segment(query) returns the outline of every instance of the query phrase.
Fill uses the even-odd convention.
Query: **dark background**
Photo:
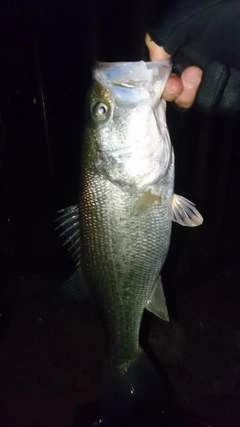
[[[76,1],[65,2],[55,1],[16,2],[10,1],[1,4],[1,43],[0,47],[1,63],[0,87],[1,137],[0,166],[1,180],[1,200],[0,223],[1,241],[12,254],[11,269],[47,268],[61,274],[57,260],[60,255],[53,223],[59,209],[77,203],[78,185],[81,139],[84,121],[85,95],[90,83],[91,68],[95,60],[117,61],[147,59],[147,53],[143,43],[149,6],[148,2],[126,1],[112,2],[107,0],[83,3]],[[240,152],[238,143],[239,129],[239,118],[227,119],[220,117],[207,118],[196,110],[182,115],[170,105],[168,109],[168,123],[176,155],[176,192],[194,201],[204,217],[204,225],[197,229],[185,229],[174,226],[171,263],[177,263],[187,279],[192,274],[197,278],[207,268],[219,268],[237,256],[239,247],[239,162]]]
[[[79,2],[75,1],[10,1],[0,3],[0,119],[0,253],[1,257],[0,288],[4,304],[22,279],[17,299],[25,299],[24,288],[28,289],[30,279],[32,292],[39,287],[39,278],[45,277],[45,290],[51,289],[53,283],[68,276],[73,270],[74,266],[66,250],[61,245],[54,228],[58,209],[77,203],[79,169],[85,106],[85,95],[90,83],[92,66],[95,60],[108,61],[131,61],[149,58],[143,42],[150,2],[132,0]],[[170,311],[174,319],[179,317],[178,299],[191,295],[195,299],[204,280],[212,288],[216,304],[224,304],[225,297],[218,303],[218,292],[214,286],[215,277],[237,268],[239,259],[240,163],[239,137],[240,131],[240,118],[206,117],[200,112],[194,110],[182,115],[169,104],[167,114],[169,128],[176,155],[176,192],[192,200],[204,217],[204,225],[195,229],[189,229],[173,224],[173,233],[169,255],[164,268],[163,274]],[[233,311],[240,294],[238,290],[229,303],[229,314]],[[31,297],[25,308],[32,304]],[[36,277],[31,283],[30,277]]]

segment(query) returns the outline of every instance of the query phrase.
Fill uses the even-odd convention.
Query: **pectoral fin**
[[[146,305],[146,309],[154,314],[158,317],[162,319],[162,320],[169,321],[169,318],[167,306],[165,297],[161,281],[161,276],[159,276],[158,280],[152,293],[148,300]]]
[[[174,194],[172,202],[172,212],[173,214],[172,221],[179,223],[179,224],[184,226],[193,227],[201,225],[203,221],[203,218],[200,213],[196,209],[194,204],[187,199],[181,196]]]

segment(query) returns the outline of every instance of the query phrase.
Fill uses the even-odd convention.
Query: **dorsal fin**
[[[80,240],[79,217],[79,209],[77,204],[72,206],[68,207],[58,212],[62,215],[55,221],[59,222],[59,226],[55,229],[57,230],[61,227],[63,231],[58,237],[64,236],[66,239],[64,245],[68,245],[68,250],[73,250],[72,255],[78,267],[80,264]]]

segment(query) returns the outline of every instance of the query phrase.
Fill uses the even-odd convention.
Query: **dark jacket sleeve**
[[[204,70],[203,77],[196,99],[196,105],[211,113],[217,109],[225,114],[232,114],[240,111],[240,0],[163,0],[160,4],[161,8],[154,13],[154,18],[150,20],[148,31],[154,42],[163,47],[169,54],[173,55],[174,70],[179,74],[187,67],[195,64]]]

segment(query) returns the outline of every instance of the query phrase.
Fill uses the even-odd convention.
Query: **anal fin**
[[[156,315],[158,317],[162,319],[162,320],[169,321],[169,317],[168,312],[166,301],[163,289],[161,280],[161,276],[159,274],[159,277],[157,281],[154,289],[148,300],[145,308],[149,311]]]

